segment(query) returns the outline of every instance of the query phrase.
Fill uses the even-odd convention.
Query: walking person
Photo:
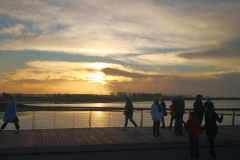
[[[205,129],[209,143],[209,157],[213,159],[217,158],[216,157],[215,151],[214,148],[214,141],[216,136],[218,132],[217,121],[220,123],[222,123],[223,119],[223,115],[219,118],[218,114],[217,114],[211,106],[208,106],[206,109],[205,120],[205,124],[202,129],[203,132]]]
[[[190,151],[191,159],[194,160],[195,157],[195,160],[198,160],[199,158],[199,134],[201,130],[200,122],[198,121],[196,117],[196,113],[194,112],[190,112],[190,116],[185,126],[185,129],[189,136],[190,142]]]
[[[165,129],[165,123],[164,116],[167,116],[166,107],[166,103],[165,105],[164,99],[162,96],[160,99],[161,101],[160,106],[162,107],[163,113],[162,126],[161,128]]]
[[[185,109],[185,102],[182,100],[180,94],[178,97],[177,95],[177,99],[176,99],[173,104],[174,108],[175,118],[175,136],[182,135],[184,135],[181,130],[182,128],[183,115],[185,112],[184,107]]]
[[[126,97],[126,102],[124,114],[125,114],[125,123],[124,128],[121,129],[124,130],[127,128],[128,120],[128,119],[132,122],[135,127],[134,129],[136,130],[138,127],[134,120],[132,119],[133,113],[133,107],[132,100],[128,97]]]
[[[196,113],[197,117],[198,121],[199,120],[201,126],[204,114],[204,110],[205,112],[204,108],[203,103],[201,100],[202,96],[198,94],[196,98],[196,100],[193,105],[194,107],[194,112]]]
[[[14,123],[17,130],[16,129],[15,133],[19,133],[19,127],[20,129],[18,122],[20,122],[16,114],[16,112],[17,112],[15,99],[13,95],[9,95],[10,101],[7,106],[7,108],[5,112],[3,120],[4,122],[2,126],[1,127],[0,131],[1,131],[6,127],[8,123]]]
[[[159,98],[155,97],[154,100],[154,102],[151,107],[151,112],[153,123],[153,135],[154,137],[159,136],[163,136],[160,133],[160,121],[162,121],[163,117],[163,113],[162,108],[159,103]]]

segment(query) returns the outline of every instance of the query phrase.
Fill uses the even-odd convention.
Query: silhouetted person
[[[135,128],[133,129],[137,129],[138,127],[135,122],[132,118],[133,114],[133,105],[131,99],[128,97],[126,97],[126,102],[124,114],[125,114],[125,123],[124,128],[121,129],[125,130],[127,128],[128,120],[128,119],[134,124]]]
[[[0,131],[1,131],[6,127],[8,123],[14,123],[17,130],[16,129],[15,133],[19,133],[19,128],[20,128],[18,123],[19,121],[19,120],[16,114],[16,104],[14,96],[10,95],[9,94],[10,101],[7,106],[7,108],[5,112],[3,120],[4,122],[2,126],[1,127]]]
[[[201,100],[202,96],[201,95],[197,95],[196,100],[193,105],[194,107],[194,112],[196,113],[197,117],[198,121],[199,120],[201,126],[203,118],[205,109],[204,110],[203,102]]]
[[[171,109],[170,114],[171,116],[169,129],[173,128],[172,127],[173,120],[175,119],[174,109],[174,105],[173,107],[174,100],[172,100],[172,104],[168,107]]]
[[[177,98],[174,102],[173,107],[174,105],[175,121],[175,134],[176,136],[181,135],[183,135],[181,130],[182,128],[183,115],[185,112],[185,103],[181,98],[181,96],[177,96]]]
[[[160,106],[161,105],[163,112],[163,116],[164,114],[162,121],[162,127],[160,128],[165,128],[165,123],[164,116],[167,116],[166,107],[166,105],[163,98],[161,96],[160,100],[161,100]]]
[[[200,122],[198,121],[196,117],[196,113],[194,112],[190,112],[190,116],[186,124],[185,129],[188,134],[190,141],[190,153],[192,160],[194,160],[195,157],[195,160],[198,160],[199,158],[199,134],[201,130]]]
[[[154,100],[154,102],[151,107],[151,112],[153,123],[153,136],[156,137],[156,132],[157,134],[157,136],[163,136],[160,133],[160,121],[162,121],[163,117],[163,113],[162,108],[159,103],[159,98],[155,97]]]
[[[217,121],[220,123],[222,123],[223,119],[223,115],[219,118],[218,114],[217,114],[211,106],[208,106],[206,109],[205,120],[205,124],[202,129],[202,131],[205,130],[206,132],[209,143],[210,148],[209,151],[210,158],[211,156],[214,160],[216,157],[216,156],[214,148],[214,141],[216,136],[218,132]]]
[[[213,108],[215,108],[213,102],[211,102],[211,100],[209,96],[206,96],[206,102],[204,103],[204,107],[205,111],[206,111],[208,107],[215,109]]]

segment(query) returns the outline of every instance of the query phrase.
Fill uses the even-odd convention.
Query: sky
[[[51,94],[55,93],[84,94],[108,94],[112,92],[137,92],[171,94],[187,94],[194,95],[199,94],[211,96],[234,96],[240,97],[240,4],[240,0],[127,0],[10,0],[0,0],[0,92],[14,93]]]

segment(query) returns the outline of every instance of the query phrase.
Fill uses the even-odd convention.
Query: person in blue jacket
[[[17,110],[16,112],[16,104],[15,99],[13,95],[9,95],[10,101],[7,106],[7,108],[5,112],[3,120],[4,122],[2,126],[1,127],[0,131],[1,131],[6,127],[8,123],[14,123],[17,130],[16,129],[15,133],[19,133],[19,127],[20,129],[18,122],[20,122],[16,114]]]

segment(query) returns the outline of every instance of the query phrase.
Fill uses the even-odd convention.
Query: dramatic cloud
[[[219,3],[221,4],[192,1],[154,1],[119,1],[101,0],[97,2],[93,2],[85,0],[75,1],[66,1],[62,0],[58,1],[40,1],[24,0],[20,3],[16,0],[9,1],[5,0],[0,2],[1,6],[0,14],[6,14],[23,21],[31,22],[30,27],[36,36],[26,37],[18,39],[5,40],[0,43],[0,50],[33,50],[66,52],[67,53],[78,53],[88,55],[113,55],[149,52],[153,48],[165,49],[180,48],[184,49],[217,48],[226,43],[239,38],[239,25],[240,15],[239,10],[240,6],[240,2]]]
[[[4,56],[5,60],[11,61],[10,52],[18,54],[22,61],[14,63],[15,69],[11,68],[11,72],[3,69],[0,76],[0,90],[22,91],[38,93],[50,92],[97,93],[105,94],[111,91],[122,91],[176,93],[193,93],[197,90],[217,95],[240,94],[236,88],[239,86],[240,58],[240,31],[240,1],[220,1],[164,0],[159,1],[155,0],[101,0],[95,1],[77,0],[0,0],[0,56]],[[50,54],[51,51],[56,54],[49,59],[45,58],[23,57],[19,53],[30,49],[29,53],[36,51],[43,51],[38,53]],[[60,53],[65,55],[65,59],[61,61],[57,57]],[[79,59],[73,59],[74,56],[82,56],[81,62],[75,62]],[[0,60],[1,65],[6,68],[6,62]],[[85,60],[88,56],[92,57],[91,62]],[[220,93],[220,88],[225,92]],[[17,65],[22,66],[17,69]],[[91,63],[96,61],[100,63]]]

